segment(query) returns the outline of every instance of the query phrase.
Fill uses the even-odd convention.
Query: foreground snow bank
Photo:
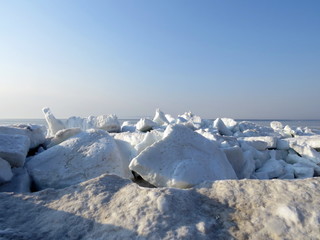
[[[278,180],[267,181],[251,180],[231,180],[207,182],[187,190],[182,190],[170,188],[142,188],[128,180],[115,176],[103,175],[97,178],[60,190],[49,189],[31,194],[0,193],[0,207],[1,211],[0,234],[0,239],[318,239],[320,235],[320,211],[316,206],[320,206],[320,178],[290,181]]]

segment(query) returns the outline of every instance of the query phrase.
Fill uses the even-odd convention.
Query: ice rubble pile
[[[157,109],[153,119],[143,118],[136,123],[124,122],[122,126],[115,115],[91,116],[87,118],[72,117],[64,121],[55,118],[48,107],[43,110],[49,129],[36,125],[26,125],[0,126],[0,191],[13,191],[18,192],[29,191],[31,182],[33,190],[39,190],[49,188],[61,188],[80,183],[99,176],[104,173],[114,174],[123,178],[134,179],[141,178],[148,183],[157,187],[189,188],[205,181],[212,181],[226,179],[242,179],[246,178],[257,179],[285,179],[308,178],[320,175],[320,136],[307,128],[303,129],[299,128],[293,129],[278,122],[272,122],[269,127],[259,126],[251,122],[238,122],[229,118],[218,118],[213,121],[207,120],[188,112],[175,118]]]

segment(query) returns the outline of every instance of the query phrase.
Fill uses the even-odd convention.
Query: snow
[[[65,126],[61,120],[56,119],[54,115],[52,113],[50,109],[51,108],[46,107],[42,109],[43,112],[47,123],[49,128],[48,130],[49,130],[48,134],[51,136],[55,135],[59,130],[61,130],[65,128]]]
[[[237,130],[238,123],[233,119],[231,118],[221,118],[221,119],[226,127],[231,131],[234,132]]]
[[[24,135],[10,134],[0,134],[0,157],[9,162],[12,167],[19,167],[23,166],[30,146],[30,138]]]
[[[29,175],[26,169],[24,168],[14,168],[12,169],[13,175],[13,177],[10,182],[0,185],[0,192],[6,192],[25,193],[29,193],[31,189],[31,180]]]
[[[135,124],[129,121],[124,121],[121,126],[121,132],[135,132],[136,129]]]
[[[37,125],[33,124],[14,124],[16,125],[6,126],[0,126],[0,134],[18,135],[22,135],[27,136],[30,140],[30,148],[35,148],[44,143],[46,139],[45,138],[45,134],[46,130],[44,126]]]
[[[290,138],[278,139],[277,144],[277,148],[279,149],[286,150],[290,149],[290,146],[294,145],[298,145],[302,146],[307,145],[315,149],[320,149],[320,135],[313,135],[309,136],[297,136],[293,138]]]
[[[142,132],[146,132],[151,130],[155,127],[158,126],[156,125],[158,124],[153,121],[147,118],[143,118],[139,120],[136,125],[136,129]]]
[[[91,129],[80,133],[72,137],[58,145],[54,146],[47,150],[35,156],[28,161],[26,165],[30,174],[38,189],[53,188],[61,188],[75,184],[100,175],[103,173],[113,173],[123,177],[129,177],[130,175],[128,167],[122,160],[116,144],[114,140],[107,132],[100,130],[95,130]]]
[[[48,107],[44,111],[48,126],[48,131],[41,126],[28,124],[24,125],[0,126],[0,193],[0,204],[1,210],[0,239],[188,239],[307,239],[319,239],[320,212],[314,206],[319,206],[320,146],[320,132],[306,128],[292,128],[273,121],[268,128],[249,122],[238,122],[230,118],[218,118],[214,122],[188,112],[175,118],[157,109],[153,119],[141,119],[138,123],[124,122],[121,127],[115,114],[83,117],[70,117],[65,122],[55,118]]]
[[[130,163],[129,168],[141,175],[143,179],[156,186],[160,187],[164,186],[184,188],[192,186],[206,180],[231,179],[237,179],[236,175],[231,165],[222,151],[218,148],[216,144],[196,133],[187,127],[182,125],[169,125],[165,131],[163,139],[155,143],[143,151],[135,158]]]
[[[112,114],[109,115],[91,116],[84,118],[74,116],[69,118],[64,122],[55,118],[50,109],[47,107],[42,109],[46,120],[49,127],[49,136],[54,136],[57,132],[66,128],[80,128],[81,130],[96,129],[102,129],[109,132],[109,133],[118,132],[122,129],[116,115]]]
[[[257,136],[255,137],[248,137],[238,138],[238,140],[243,141],[250,145],[254,147],[258,150],[265,150],[268,148],[276,148],[277,144],[277,139],[276,137],[268,136]]]
[[[73,136],[76,135],[81,132],[81,129],[79,128],[69,128],[71,129],[67,129],[59,130],[51,140],[47,147],[49,148],[59,144]]]
[[[50,189],[30,194],[0,193],[0,205],[2,221],[0,221],[0,238],[5,239],[165,239],[249,239],[273,239],[318,239],[320,234],[320,212],[315,206],[320,206],[320,178],[291,181],[277,180],[264,181],[254,180],[228,180],[202,183],[190,189],[184,190],[169,188],[143,188],[132,182],[113,175],[103,175],[79,184],[62,189]]]
[[[213,127],[218,129],[218,132],[222,135],[231,136],[233,135],[231,131],[227,128],[223,121],[219,118],[217,118],[213,123]]]
[[[121,128],[117,116],[113,114],[109,115],[101,115],[96,118],[96,124],[95,128],[100,129],[106,130],[107,131],[111,133],[112,132],[119,132]]]
[[[159,126],[164,125],[170,124],[169,123],[169,122],[166,117],[164,113],[159,109],[157,109],[155,115],[153,119],[153,122],[157,123]]]
[[[13,175],[10,164],[5,160],[1,158],[0,159],[0,184],[10,181],[12,179]]]
[[[155,130],[152,131],[148,132],[147,132],[144,137],[142,141],[138,144],[135,147],[138,153],[142,152],[142,151],[156,142],[162,139],[163,137],[163,133],[159,131]]]
[[[241,148],[237,146],[232,147],[224,148],[222,150],[226,155],[228,160],[232,166],[236,174],[239,179],[245,178],[250,176],[252,172],[250,171],[249,173],[245,171],[244,166],[245,166],[245,162],[246,160],[244,159],[243,152]]]

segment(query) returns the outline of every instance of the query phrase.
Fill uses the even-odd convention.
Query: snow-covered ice
[[[183,188],[193,186],[203,181],[207,180],[236,179],[236,175],[231,165],[222,151],[218,148],[216,144],[209,140],[194,132],[189,128],[182,125],[169,125],[164,133],[163,139],[155,143],[141,153],[131,161],[129,168],[142,176],[147,181],[156,186],[178,187]]]
[[[33,124],[14,124],[16,125],[6,126],[0,126],[0,134],[19,135],[23,135],[28,137],[30,141],[30,148],[35,148],[42,144],[44,144],[46,140],[45,138],[45,134],[46,130],[44,126],[37,125]]]
[[[149,131],[153,129],[157,126],[159,126],[155,122],[147,118],[143,118],[139,120],[136,125],[136,129],[142,132],[146,132]]]
[[[0,134],[0,157],[4,159],[9,162],[12,167],[19,167],[23,166],[28,152],[30,147],[30,138],[24,135],[10,134]]]
[[[24,125],[0,126],[0,192],[13,192],[0,194],[0,239],[224,239],[319,239],[320,212],[317,208],[320,202],[319,178],[320,174],[320,132],[313,129],[285,126],[280,122],[272,122],[268,128],[248,121],[238,122],[230,118],[218,118],[214,121],[203,119],[189,111],[175,118],[157,109],[153,120],[143,117],[138,123],[125,122],[121,125],[115,114],[83,117],[71,117],[63,121],[54,117],[49,108],[44,108],[44,113],[49,127],[28,124]]]
[[[311,239],[319,239],[320,233],[320,212],[317,207],[320,203],[320,178],[314,178],[294,181],[274,180],[267,181],[251,180],[228,180],[202,183],[190,189],[184,190],[169,188],[143,188],[132,182],[116,176],[103,175],[79,184],[58,190],[50,189],[30,194],[0,193],[0,205],[2,221],[0,221],[0,238],[5,239]]]
[[[122,177],[129,177],[130,175],[128,167],[122,160],[116,144],[113,138],[105,131],[92,129],[78,134],[59,144],[33,157],[27,163],[27,168],[38,189],[44,189],[49,187],[57,188],[61,188],[87,180],[91,178],[96,177],[104,173],[112,173]]]
[[[10,164],[5,160],[1,158],[0,159],[0,184],[10,181],[12,179],[13,175]]]

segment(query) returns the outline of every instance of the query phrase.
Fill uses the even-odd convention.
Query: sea
[[[315,129],[320,130],[320,119],[318,120],[294,120],[274,119],[275,120],[267,119],[234,119],[238,122],[245,121],[249,121],[257,124],[261,126],[270,126],[271,121],[277,121],[282,122],[283,126],[288,125],[292,128],[296,128],[299,127],[303,128],[307,127],[311,129]],[[24,124],[34,124],[47,126],[45,119],[0,119],[0,125],[5,125]],[[124,122],[125,121],[129,121],[133,123],[136,123],[139,119],[137,118],[135,119],[119,119],[120,123]],[[212,121],[215,119],[211,119]]]

